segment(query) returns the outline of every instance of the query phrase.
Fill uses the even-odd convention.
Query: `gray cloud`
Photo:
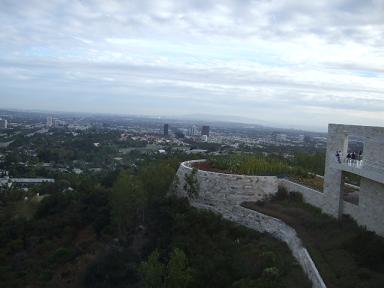
[[[384,51],[384,0],[361,1],[357,0],[311,1],[290,0],[284,1],[165,1],[99,1],[95,0],[85,1],[66,0],[44,1],[35,0],[23,1],[0,0],[0,99],[7,107],[41,105],[51,109],[72,109],[72,101],[81,101],[83,109],[91,111],[115,112],[138,113],[186,113],[192,108],[204,113],[217,109],[226,113],[251,117],[256,110],[259,115],[285,123],[287,115],[296,124],[302,116],[303,121],[317,121],[319,125],[340,119],[360,124],[384,123],[383,119],[376,119],[384,107]],[[319,117],[311,117],[317,110]],[[57,97],[61,100],[48,101]]]

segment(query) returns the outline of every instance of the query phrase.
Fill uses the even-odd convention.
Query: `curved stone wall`
[[[247,201],[258,201],[276,193],[278,189],[278,178],[274,176],[256,176],[240,175],[219,173],[200,170],[197,170],[196,175],[198,186],[199,199],[207,203],[221,201],[235,205]],[[184,188],[186,184],[186,177],[191,174],[193,169],[191,166],[193,163],[206,161],[204,160],[197,160],[193,161],[183,162],[180,166],[177,173],[179,183],[178,184],[177,191],[180,196],[187,196]]]
[[[315,288],[327,288],[308,252],[297,235],[296,231],[291,227],[280,220],[240,206],[241,202],[262,200],[266,196],[276,193],[279,183],[278,177],[268,176],[256,176],[236,175],[219,173],[197,170],[194,175],[196,181],[198,193],[198,197],[193,198],[189,197],[192,206],[201,209],[209,210],[222,215],[226,219],[260,232],[265,232],[286,243]],[[186,178],[194,172],[191,164],[195,162],[201,162],[206,160],[196,160],[182,163],[177,172],[176,194],[180,197],[188,197],[187,193],[188,185]]]

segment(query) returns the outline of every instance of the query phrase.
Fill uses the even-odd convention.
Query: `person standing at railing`
[[[352,152],[351,157],[352,162],[351,160],[353,166],[354,165],[356,164],[356,153],[354,152]]]
[[[358,158],[359,160],[359,164],[361,167],[362,163],[362,152],[360,149]]]
[[[341,156],[340,151],[337,151],[336,154],[336,156],[338,163],[341,163]]]
[[[349,151],[346,158],[347,158],[346,161],[347,159],[347,164],[350,165],[351,161],[351,154]]]

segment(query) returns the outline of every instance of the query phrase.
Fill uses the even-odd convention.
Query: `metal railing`
[[[349,167],[361,169],[371,170],[375,171],[382,172],[384,173],[384,161],[380,160],[375,160],[375,161],[363,159],[361,160],[352,159],[344,157],[345,158],[340,158],[336,157],[335,160],[338,164],[342,165],[346,165]]]

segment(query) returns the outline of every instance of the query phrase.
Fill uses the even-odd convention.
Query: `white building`
[[[49,116],[48,118],[47,116],[47,124],[46,122],[47,127],[52,127],[53,125],[53,117]]]
[[[326,160],[324,180],[324,192],[320,204],[321,207],[324,212],[333,216],[339,218],[344,214],[351,216],[359,225],[364,226],[368,230],[374,231],[384,237],[384,152],[384,127],[376,127],[349,125],[329,124],[328,129],[328,136]],[[358,198],[358,203],[352,204],[344,200],[344,179],[343,172],[348,172],[360,176],[360,188]],[[357,136],[363,139],[362,158],[357,161],[345,161],[345,156],[349,152],[348,147],[350,137],[355,137]],[[342,158],[336,157],[336,151],[341,151]]]
[[[188,131],[187,135],[190,136],[194,136],[198,134],[197,127],[194,125],[188,129]]]
[[[8,127],[8,121],[5,119],[0,119],[0,129],[7,129]]]
[[[51,178],[12,178],[8,176],[8,173],[7,175],[0,178],[0,187],[10,187],[13,185],[15,185],[23,187],[36,185],[46,183],[55,183],[55,180]]]

